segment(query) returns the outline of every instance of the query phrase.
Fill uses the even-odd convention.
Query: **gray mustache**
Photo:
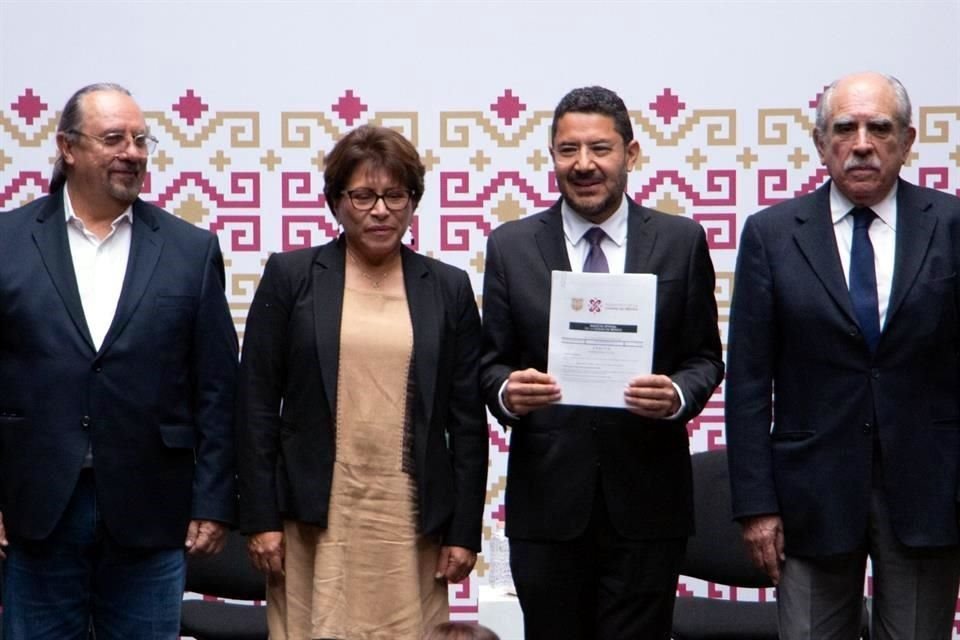
[[[843,166],[843,170],[864,169],[870,169],[879,170],[881,167],[879,160],[875,158],[869,158],[867,159],[852,157],[845,162]]]

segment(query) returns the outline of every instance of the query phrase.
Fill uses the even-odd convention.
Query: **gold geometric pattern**
[[[451,121],[464,120],[475,122],[499,147],[508,148],[517,148],[541,122],[551,120],[553,114],[549,111],[537,111],[533,113],[514,135],[510,136],[500,131],[497,125],[480,111],[450,111],[440,113],[440,131],[442,147],[468,147],[470,143],[470,128],[464,124],[451,127]],[[455,133],[457,137],[452,137],[450,133]]]
[[[7,131],[22,147],[40,147],[42,143],[46,142],[53,132],[55,132],[60,118],[60,112],[57,111],[31,136],[21,130],[10,120],[0,112],[0,127]]]
[[[526,211],[518,201],[514,199],[513,194],[506,194],[503,198],[491,211],[501,224],[505,222],[521,218]]]
[[[789,108],[771,108],[758,110],[758,136],[760,145],[786,145],[790,129],[788,122],[775,120],[791,120],[796,124],[800,126],[802,130],[811,135],[814,128],[814,121],[802,113],[799,109]]]
[[[710,145],[719,146],[734,145],[737,139],[736,110],[732,109],[706,109],[694,111],[677,129],[673,134],[663,133],[657,124],[640,112],[630,112],[634,121],[644,133],[656,142],[658,146],[676,146],[700,123],[712,119],[718,120],[718,122],[706,122],[707,140]]]
[[[155,121],[184,148],[200,148],[222,124],[228,121],[238,120],[243,124],[230,126],[230,143],[232,147],[241,148],[254,148],[260,146],[259,117],[259,112],[222,112],[211,118],[209,122],[191,137],[185,132],[163,112],[155,111],[148,111],[143,114],[147,121]],[[245,133],[249,139],[241,138]]]

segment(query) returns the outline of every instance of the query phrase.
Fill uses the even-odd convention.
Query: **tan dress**
[[[427,629],[449,618],[446,583],[433,579],[439,551],[438,543],[417,534],[416,482],[413,476],[408,396],[413,337],[406,297],[345,288],[342,313],[337,408],[336,448],[327,530],[291,521],[285,522],[285,582],[268,588],[270,640],[308,640],[333,638],[339,640],[420,640]]]

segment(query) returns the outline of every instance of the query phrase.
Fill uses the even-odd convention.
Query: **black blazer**
[[[893,527],[900,541],[913,547],[958,544],[957,499],[960,463],[960,293],[957,273],[960,266],[960,199],[899,181],[894,275],[887,316],[876,354],[871,354],[861,335],[842,270],[829,209],[829,182],[812,194],[779,204],[748,218],[742,231],[730,325],[726,420],[735,517],[779,513],[784,521],[787,552],[798,556],[850,552],[861,543],[866,530],[875,441],[881,445],[882,477]]]
[[[237,364],[237,340],[224,292],[224,266],[216,237],[138,199],[134,204],[129,260],[115,317],[99,351],[94,348],[84,316],[68,243],[62,191],[0,216],[0,500],[7,533],[35,541],[49,536],[73,493],[88,447],[92,444],[99,510],[111,535],[121,543],[141,547],[182,547],[190,518],[233,521],[235,504],[233,426],[234,389]]]
[[[241,367],[238,419],[241,529],[247,533],[281,530],[284,518],[326,527],[335,452],[335,428],[339,343],[346,257],[343,237],[323,246],[271,255],[253,301],[247,321]],[[486,421],[478,384],[480,319],[467,273],[403,247],[402,254],[403,275],[413,329],[415,402],[413,414],[414,453],[421,533],[441,535],[443,543],[479,550],[486,481],[488,439]]]
[[[715,277],[704,232],[697,222],[643,208],[630,200],[629,209],[626,272],[656,273],[658,282],[653,373],[668,374],[682,390],[687,404],[683,415],[673,420],[648,420],[623,410],[556,405],[537,410],[515,422],[502,412],[498,398],[499,390],[511,371],[531,367],[546,372],[551,270],[570,270],[564,239],[559,202],[547,211],[499,227],[489,236],[484,284],[484,339],[481,378],[487,405],[501,423],[512,426],[506,498],[508,536],[547,540],[567,540],[581,533],[588,524],[596,483],[600,479],[612,522],[621,534],[633,538],[676,537],[689,535],[693,528],[691,476],[686,422],[701,412],[723,375],[715,296]]]

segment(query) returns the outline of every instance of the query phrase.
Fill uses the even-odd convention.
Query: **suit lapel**
[[[794,235],[794,240],[824,288],[843,312],[851,321],[856,322],[837,247],[829,200],[830,183],[828,182],[812,195],[812,206],[799,206],[796,215],[797,226]]]
[[[936,218],[928,213],[931,203],[928,199],[924,199],[920,190],[901,180],[898,185],[897,198],[897,214],[896,251],[893,280],[886,318],[885,327],[890,323],[916,279],[931,241],[936,225]]]
[[[61,190],[49,197],[47,205],[39,215],[33,233],[33,237],[45,267],[63,302],[69,316],[74,325],[91,352],[96,352],[85,318],[68,240],[63,202],[63,191]]]
[[[312,293],[315,321],[315,341],[324,390],[330,406],[331,415],[335,417],[337,409],[337,380],[339,368],[340,331],[345,279],[345,258],[344,241],[342,237],[337,240],[329,243],[318,250],[312,269]]]
[[[414,370],[416,387],[423,400],[424,426],[431,423],[439,362],[442,304],[437,298],[435,282],[422,257],[404,247],[402,255],[403,263],[403,275],[413,330]]]
[[[159,261],[164,240],[158,232],[158,223],[153,212],[141,201],[137,199],[133,206],[130,253],[121,293],[112,322],[101,346],[100,352],[105,352],[119,336],[139,305],[145,293]]]
[[[567,252],[560,209],[560,201],[558,201],[540,217],[541,227],[534,234],[535,240],[548,272],[553,271],[572,271]]]
[[[650,216],[641,206],[635,203],[632,199],[628,199],[628,218],[627,247],[625,265],[625,273],[643,273],[649,271],[648,265],[656,240],[656,231],[654,225],[650,224]]]
[[[656,229],[648,223],[651,216],[639,205],[628,197],[628,212],[627,245],[625,268],[625,273],[640,273],[644,272],[654,248],[656,237]],[[570,271],[571,268],[566,248],[559,202],[546,212],[542,219],[544,226],[536,235],[537,243],[548,270]]]

